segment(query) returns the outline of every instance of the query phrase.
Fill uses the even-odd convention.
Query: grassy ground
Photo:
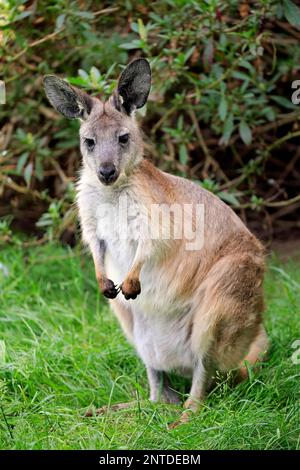
[[[171,431],[167,431],[167,424],[178,417],[178,408],[171,405],[153,405],[147,401],[147,385],[144,367],[124,338],[105,301],[98,295],[91,262],[76,252],[50,245],[25,251],[14,248],[2,250],[0,260],[9,270],[9,276],[0,276],[0,448],[25,449],[266,449],[300,449],[300,423],[299,406],[300,384],[300,365],[293,364],[292,357],[293,352],[292,343],[300,337],[299,315],[300,303],[300,264],[290,263],[282,265],[275,259],[271,261],[266,283],[268,309],[266,317],[268,330],[272,343],[270,358],[259,374],[253,375],[251,380],[234,388],[225,380],[209,396],[200,414],[189,423]],[[84,418],[83,413],[89,407],[135,399],[140,399],[140,405],[131,410],[123,410],[96,418]],[[173,379],[183,394],[186,385],[181,379]]]

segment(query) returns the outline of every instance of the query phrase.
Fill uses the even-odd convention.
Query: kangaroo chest
[[[122,282],[132,263],[137,248],[140,231],[140,210],[139,206],[132,196],[125,191],[117,198],[113,200],[108,200],[100,201],[95,209],[96,225],[96,230],[98,239],[104,239],[106,246],[106,259],[107,269],[113,272],[111,276],[115,283]]]

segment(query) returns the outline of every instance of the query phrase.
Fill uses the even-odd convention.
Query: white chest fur
[[[107,200],[99,200],[95,213],[96,223],[96,233],[99,240],[101,239],[105,240],[106,248],[107,249],[106,256],[107,269],[114,270],[112,277],[115,283],[120,283],[125,277],[133,261],[135,253],[137,249],[139,237],[141,221],[140,212],[140,207],[129,192],[123,191],[118,197]]]

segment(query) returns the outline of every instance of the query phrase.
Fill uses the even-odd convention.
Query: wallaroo
[[[253,365],[267,350],[268,342],[263,322],[264,303],[262,286],[265,267],[263,247],[233,211],[217,197],[193,182],[161,171],[144,158],[142,133],[135,118],[135,110],[145,105],[151,88],[151,71],[147,59],[137,59],[130,63],[120,76],[116,90],[109,100],[104,102],[70,85],[62,79],[48,74],[44,79],[46,94],[51,104],[66,117],[80,119],[80,145],[83,163],[77,187],[77,200],[84,242],[89,246],[94,261],[96,276],[101,292],[107,298],[129,341],[133,344],[146,367],[150,389],[150,400],[176,403],[180,401],[177,392],[171,388],[167,373],[173,371],[192,378],[191,390],[178,423],[186,421],[191,411],[197,411],[217,370],[224,372],[234,369],[241,379],[247,377],[248,364]],[[186,234],[186,230],[177,231],[178,224],[192,226],[194,239]],[[120,200],[126,200],[126,211],[119,210]],[[158,217],[153,210],[153,206],[163,207]]]

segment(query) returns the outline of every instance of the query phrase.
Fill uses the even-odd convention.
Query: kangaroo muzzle
[[[106,163],[101,165],[97,173],[98,178],[100,182],[106,185],[110,185],[116,181],[119,175],[118,171],[113,163]]]

